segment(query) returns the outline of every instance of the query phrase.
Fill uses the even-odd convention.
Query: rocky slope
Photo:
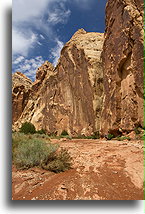
[[[104,93],[103,110],[101,124],[101,130],[105,135],[108,131],[118,135],[119,132],[131,131],[137,126],[143,126],[143,10],[143,0],[132,0],[134,1],[126,0],[108,0],[106,8],[106,23],[105,40],[103,48],[104,84]]]
[[[16,72],[16,73],[12,75],[12,117],[13,123],[18,120],[24,110],[26,105],[27,105],[29,98],[30,92],[31,94],[32,81],[23,74],[19,72]]]
[[[44,76],[44,66],[37,71],[36,80],[32,87],[32,94],[33,94],[20,118],[14,125],[14,127],[20,127],[21,123],[28,121],[32,122],[36,127],[38,129],[44,128],[48,133],[53,133],[60,134],[64,129],[71,135],[91,135],[100,128],[100,120],[102,101],[103,83],[103,72],[102,68],[101,55],[104,37],[104,35],[100,33],[88,33],[82,29],[79,29],[67,44],[63,47],[58,64],[54,70],[51,66],[47,68],[49,75]]]

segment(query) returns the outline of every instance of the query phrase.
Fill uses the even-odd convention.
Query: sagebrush
[[[70,155],[67,150],[61,149],[60,149],[58,144],[51,144],[48,140],[44,139],[34,138],[35,135],[26,135],[22,133],[14,133],[12,139],[12,150],[13,162],[18,169],[27,169],[35,166],[58,173],[59,172],[67,170],[71,168],[71,159]]]

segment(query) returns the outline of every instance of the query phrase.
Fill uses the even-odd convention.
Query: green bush
[[[12,158],[14,158],[16,151],[20,143],[21,145],[21,142],[27,142],[29,140],[29,136],[28,136],[23,133],[16,132],[12,134]]]
[[[47,144],[43,141],[36,139],[31,139],[27,141],[21,141],[21,145],[20,143],[16,151],[14,158],[14,162],[17,168],[23,169],[27,169],[36,166],[40,166],[41,163],[47,160],[48,156],[54,152],[52,146],[47,146]]]
[[[43,129],[36,131],[36,133],[41,134],[46,134],[46,131]]]
[[[134,130],[135,134],[138,135],[141,133],[140,128],[141,127],[135,127]]]
[[[61,136],[68,136],[68,135],[67,131],[63,130],[61,134]]]
[[[77,139],[99,139],[100,137],[100,136],[99,132],[96,132],[92,135],[90,136],[80,135],[72,138]]]
[[[93,135],[89,136],[84,136],[84,139],[99,139],[100,137],[100,136],[99,132],[95,132]]]
[[[62,171],[65,171],[66,170],[64,165],[62,161],[58,159],[54,159],[56,160],[53,160],[47,164],[44,165],[43,163],[43,169],[52,171],[58,173]]]
[[[47,163],[43,163],[42,166],[42,168],[48,170],[58,173],[64,171],[65,171],[71,168],[71,160],[72,160],[70,156],[70,155],[67,150],[63,149],[61,149],[61,150],[57,156],[53,156],[50,160],[49,158]]]
[[[14,133],[12,137],[12,148],[13,162],[18,169],[27,169],[36,166],[55,172],[59,172],[67,170],[71,167],[71,158],[67,150],[61,149],[62,150],[57,149],[60,147],[56,144],[47,144],[44,140],[36,138],[33,137],[36,135],[26,135],[22,133]]]
[[[127,140],[131,140],[131,138],[126,136],[119,136],[115,138],[119,141]]]
[[[110,140],[114,138],[114,135],[109,133],[106,137],[107,140]]]
[[[46,139],[50,139],[50,136],[49,136],[45,134],[42,134],[36,133],[34,134],[33,134],[32,138]]]
[[[29,134],[29,133],[33,134],[37,132],[36,131],[35,127],[32,123],[28,122],[24,122],[26,123],[23,123],[20,129],[20,132],[25,134]]]

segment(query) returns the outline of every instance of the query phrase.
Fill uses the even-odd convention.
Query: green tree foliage
[[[68,132],[65,130],[63,130],[61,134],[61,136],[68,136]]]
[[[28,133],[34,134],[36,131],[35,127],[32,123],[28,122],[24,122],[26,123],[23,123],[20,129],[20,132],[26,134],[30,134]]]

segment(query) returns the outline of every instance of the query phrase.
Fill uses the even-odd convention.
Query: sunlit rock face
[[[17,72],[12,75],[12,119],[13,123],[17,121],[21,115],[24,110],[26,105],[27,105],[29,98],[29,96],[31,92],[32,81],[23,74],[19,72]]]
[[[33,123],[37,129],[43,128],[49,133],[60,134],[64,129],[71,135],[92,135],[95,131],[100,131],[102,135],[108,134],[109,132],[115,135],[131,131],[138,126],[143,127],[143,0],[136,0],[132,1],[128,0],[108,0],[106,7],[106,26],[105,35],[100,33],[91,32],[89,33],[82,29],[78,30],[65,45],[62,50],[60,58],[55,69],[52,64],[47,61],[36,71],[36,79],[34,83],[19,72],[15,73],[13,77],[13,128],[18,129],[24,121]]]
[[[57,134],[61,134],[62,130],[67,130],[69,134],[74,135],[90,135],[100,128],[100,115],[102,103],[102,98],[103,86],[102,82],[103,76],[101,59],[101,55],[103,43],[103,34],[95,33],[88,33],[81,29],[74,34],[74,35],[68,43],[67,42],[61,52],[61,55],[57,66],[55,70],[56,75],[52,76],[46,80],[46,88],[43,88],[42,94],[46,94],[43,98],[43,106],[45,102],[45,114],[44,121],[45,127],[48,131],[53,132],[57,132]]]
[[[19,128],[23,122],[28,121],[32,122],[36,127],[36,129],[45,129],[49,133],[59,134],[65,129],[70,135],[90,135],[99,130],[100,128],[100,119],[102,103],[103,87],[103,71],[102,67],[101,56],[104,38],[104,34],[98,33],[88,33],[84,30],[80,28],[73,36],[69,42],[63,47],[59,61],[55,69],[50,64],[42,67],[37,71],[36,80],[32,86],[32,93],[27,105],[19,120],[13,126]],[[44,67],[49,72],[43,72]]]
[[[103,77],[104,81],[104,91],[103,108],[101,124],[101,132],[104,134],[111,132],[117,135],[120,132],[131,131],[137,126],[143,126],[143,0],[115,0],[108,0],[106,8],[106,23],[105,40],[103,48],[103,63],[104,73]]]
[[[32,122],[32,118],[37,114],[36,118],[40,118],[41,112],[40,107],[41,103],[40,105],[38,104],[41,96],[44,96],[42,95],[41,94],[41,90],[44,86],[45,79],[49,78],[49,76],[53,75],[54,66],[49,62],[47,61],[43,64],[37,69],[36,74],[36,79],[33,83],[30,79],[31,85],[29,85],[29,93],[27,97],[27,102],[25,106],[23,106],[22,107],[23,111],[21,111],[18,118],[16,120],[14,117],[15,112],[14,114],[13,112],[13,128],[14,130],[18,130],[24,122]],[[37,124],[35,120],[36,129],[39,129],[43,127],[43,123],[42,125],[39,121]],[[12,108],[17,110],[17,107],[16,102],[13,102],[12,105],[14,107]],[[16,78],[12,78],[12,84],[15,85]],[[26,83],[24,80],[22,83],[24,88],[26,87]],[[22,73],[18,72],[21,76],[25,76]],[[18,73],[16,72],[13,76],[14,76]],[[17,102],[17,97],[15,99]],[[23,105],[23,101],[22,104]],[[42,109],[42,106],[41,107]]]

